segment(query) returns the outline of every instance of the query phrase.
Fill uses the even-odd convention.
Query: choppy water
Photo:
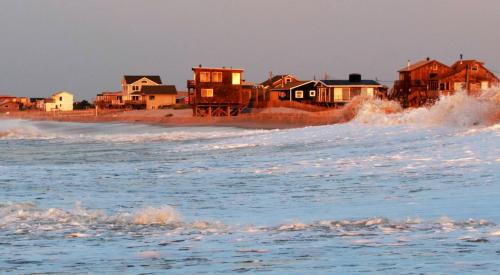
[[[88,124],[0,120],[0,273],[63,272],[88,273],[163,273],[190,274],[252,272],[265,272],[281,274],[350,273],[453,273],[476,272],[482,274],[500,273],[500,124],[484,123],[482,111],[459,118],[434,121],[436,109],[388,116],[373,112],[373,106],[366,106],[355,121],[346,124],[286,130],[247,130],[232,128],[165,128],[141,125],[109,124]]]

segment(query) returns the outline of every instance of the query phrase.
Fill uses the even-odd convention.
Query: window
[[[343,101],[343,89],[341,88],[334,88],[334,100],[335,102],[339,102]]]
[[[201,89],[201,96],[204,97],[213,97],[213,89]]]
[[[472,65],[472,71],[477,71],[478,69],[478,65],[474,65],[473,67]]]
[[[212,82],[222,82],[222,72],[212,72]]]
[[[61,97],[60,95],[59,100],[62,101],[63,99],[62,95]]]
[[[432,66],[432,70],[436,71],[437,69],[438,71],[438,65],[437,64],[433,64]]]
[[[489,87],[489,82],[487,81],[482,81],[481,84],[481,90],[487,90]]]
[[[210,82],[210,72],[200,72],[200,82]]]
[[[446,82],[446,90],[450,90],[449,89],[450,85],[449,87],[449,82]]]
[[[146,82],[148,81],[145,80],[141,81],[141,83],[148,83]]]
[[[238,73],[232,73],[232,84],[235,85],[240,85],[241,83],[241,73],[237,72]]]
[[[138,91],[139,90],[139,86],[134,86],[136,85],[132,86],[132,90],[134,91]]]
[[[311,97],[315,97],[316,95],[316,91],[314,90],[310,90],[309,93],[310,98]]]
[[[286,84],[291,83],[292,79],[291,81],[291,78],[285,78],[285,82]]]
[[[440,88],[439,88],[441,91],[445,90],[445,83],[440,83],[439,86],[440,84]]]
[[[367,89],[366,95],[369,97],[373,97],[374,95],[374,88],[370,87],[368,88]]]
[[[295,98],[303,98],[303,91],[299,90],[295,91]]]
[[[154,99],[155,101],[155,96],[154,95],[150,95],[149,98],[149,100],[153,101]]]

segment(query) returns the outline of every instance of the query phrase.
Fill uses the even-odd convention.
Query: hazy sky
[[[102,90],[119,90],[122,74],[159,74],[165,83],[175,84],[180,91],[185,89],[187,79],[192,78],[191,67],[201,64],[205,66],[229,66],[245,68],[245,80],[259,82],[266,79],[269,73],[292,73],[303,79],[320,78],[326,73],[332,78],[346,78],[349,72],[359,72],[366,78],[377,78],[381,80],[394,80],[397,76],[396,71],[406,65],[407,58],[413,61],[429,56],[451,64],[462,52],[465,58],[482,59],[491,70],[500,71],[500,0],[455,0],[433,1],[375,0],[187,0],[86,0],[82,1],[58,0],[0,0],[0,94],[46,97],[56,90],[67,90],[75,93],[77,99],[92,98]]]

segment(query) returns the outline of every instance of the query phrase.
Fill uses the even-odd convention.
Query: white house
[[[71,93],[64,91],[61,91],[54,93],[51,97],[44,100],[44,107],[45,111],[72,111],[73,109],[73,102],[74,97]]]

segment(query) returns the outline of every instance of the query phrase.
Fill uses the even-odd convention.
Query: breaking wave
[[[455,231],[480,232],[487,237],[500,237],[500,229],[492,222],[482,219],[471,219],[456,221],[447,217],[443,217],[436,220],[423,220],[418,218],[401,220],[393,220],[381,217],[353,220],[326,220],[309,223],[294,222],[273,226],[228,226],[219,222],[199,221],[188,223],[184,222],[178,212],[170,206],[148,207],[130,213],[126,212],[107,215],[104,211],[84,209],[77,203],[73,210],[65,210],[57,208],[41,209],[32,203],[5,203],[0,205],[0,229],[4,232],[15,234],[58,234],[68,238],[78,238],[116,234],[130,233],[137,234],[154,231],[159,233],[167,231],[176,234],[229,234],[240,233],[249,234],[297,232],[327,232],[339,237],[346,237],[415,232],[438,233],[446,233]]]
[[[163,141],[178,141],[205,140],[240,137],[261,134],[269,132],[269,130],[244,130],[227,128],[209,129],[205,129],[201,127],[194,130],[184,130],[181,128],[163,128],[160,130],[148,125],[143,125],[139,126],[123,124],[80,124],[60,122],[36,122],[21,120],[0,120],[0,139],[23,139],[50,140],[54,139],[74,141],[94,141],[124,143],[127,142],[133,143]],[[157,131],[151,131],[152,128]]]
[[[369,124],[390,124],[388,125],[403,124],[442,125],[455,127],[486,126],[490,126],[500,122],[500,89],[492,89],[482,93],[480,96],[469,96],[466,92],[462,91],[449,96],[442,96],[438,102],[432,106],[403,110],[398,103],[391,101],[377,100],[365,100],[360,106],[354,121]]]

